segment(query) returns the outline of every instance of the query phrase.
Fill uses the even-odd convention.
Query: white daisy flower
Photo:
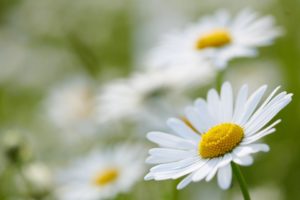
[[[126,144],[110,151],[102,152],[94,152],[87,157],[77,161],[71,168],[61,171],[58,175],[58,179],[59,185],[57,193],[58,199],[65,200],[98,200],[111,198],[115,197],[119,193],[128,192],[132,187],[141,177],[144,172],[144,164],[143,162],[144,154],[140,146],[134,146]]]
[[[244,84],[239,91],[235,101],[234,100],[232,89],[230,84],[227,82],[222,85],[220,96],[214,88],[208,91],[207,100],[201,99],[196,100],[194,106],[186,108],[186,117],[194,128],[192,128],[181,120],[173,118],[168,120],[168,124],[175,132],[177,136],[161,132],[152,132],[148,133],[147,138],[151,141],[158,144],[160,148],[154,148],[149,151],[150,156],[145,160],[149,163],[158,165],[150,169],[150,171],[145,177],[146,180],[158,180],[175,179],[186,176],[176,187],[181,190],[191,182],[197,182],[203,180],[210,181],[217,173],[218,184],[223,189],[229,188],[232,178],[231,162],[244,166],[251,165],[253,161],[251,154],[261,151],[265,152],[269,151],[268,145],[258,142],[259,139],[275,131],[274,126],[280,122],[280,119],[270,125],[266,126],[278,112],[286,106],[291,100],[292,94],[288,94],[285,91],[275,95],[279,88],[278,86],[259,107],[258,106],[267,88],[266,84],[257,90],[248,98],[248,86]]]
[[[204,63],[202,68],[191,66],[187,66],[184,70],[180,67],[161,69],[155,69],[149,70],[143,73],[137,73],[127,79],[124,79],[111,82],[103,87],[97,101],[97,114],[100,122],[106,122],[112,120],[116,120],[132,118],[141,118],[141,115],[145,115],[149,111],[153,111],[153,103],[163,105],[158,101],[155,100],[162,95],[171,97],[167,99],[174,99],[175,95],[179,101],[180,97],[180,94],[188,88],[200,87],[210,82],[214,76],[214,73],[207,64]]]
[[[83,78],[76,78],[67,81],[61,85],[53,89],[50,94],[46,100],[46,106],[50,120],[59,128],[64,130],[74,132],[72,131],[87,132],[93,132],[96,124],[94,118],[94,91],[91,83],[87,80]]]
[[[211,16],[205,17],[195,24],[188,27],[183,31],[167,35],[162,42],[160,47],[157,48],[150,54],[147,66],[152,67],[166,67],[179,66],[184,67],[191,65],[201,66],[202,60],[207,59],[220,69],[224,68],[231,59],[238,57],[251,57],[257,54],[256,48],[263,46],[270,45],[275,38],[281,34],[282,30],[274,25],[274,18],[271,16],[259,17],[257,13],[248,9],[247,9],[240,12],[235,18],[231,18],[229,12],[225,11],[219,11]]]

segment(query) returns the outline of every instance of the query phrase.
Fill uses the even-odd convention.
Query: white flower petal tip
[[[288,94],[287,97],[289,99],[293,99],[291,98],[295,95],[292,93]]]
[[[218,185],[219,185],[221,189],[226,190],[230,188],[232,180],[232,172],[231,165],[229,164],[219,169],[217,176],[218,180]]]
[[[250,154],[256,153],[261,151],[263,152],[267,152],[271,149],[270,148],[268,145],[264,144],[251,144],[247,146],[238,147],[233,150],[233,154],[234,153],[240,157],[242,157],[246,156]]]
[[[171,129],[173,126],[177,126],[178,124],[178,122],[179,124],[181,120],[180,120],[176,118],[170,118],[167,120],[167,124]]]
[[[270,148],[267,144],[265,147],[260,150],[263,152],[269,152],[270,150]]]
[[[254,161],[253,162],[253,157],[251,156],[245,156],[243,157],[237,157],[233,159],[233,163],[234,162],[239,165],[244,166],[248,166],[252,165]]]
[[[144,178],[145,181],[153,180],[154,178],[152,174],[147,174]]]
[[[266,144],[257,142],[265,136],[275,132],[275,126],[282,121],[280,119],[270,123],[273,118],[291,101],[292,94],[285,92],[281,92],[277,93],[280,87],[275,88],[263,101],[263,97],[267,89],[267,84],[260,87],[250,95],[248,95],[248,85],[243,85],[234,100],[233,88],[229,82],[225,82],[222,86],[219,94],[214,88],[208,91],[207,100],[201,99],[197,99],[192,106],[187,107],[185,111],[187,121],[172,118],[167,121],[168,125],[175,133],[171,134],[160,132],[152,132],[148,133],[147,138],[151,141],[159,145],[159,148],[154,148],[149,151],[150,156],[146,160],[146,162],[157,165],[150,169],[150,175],[145,179],[164,180],[172,180],[184,177],[177,186],[177,189],[182,189],[192,182],[196,182],[204,180],[208,182],[217,176],[219,187],[225,190],[230,187],[232,179],[232,171],[230,163],[233,162],[242,166],[248,166],[253,164],[253,159],[252,154],[260,152],[268,152],[271,148]],[[226,140],[219,139],[226,133]]]
[[[181,190],[185,188],[189,183],[184,183],[186,182],[182,183],[179,183],[176,187],[177,190]]]
[[[145,161],[146,164],[156,164],[156,163],[153,157],[151,156],[149,156]]]
[[[192,179],[193,173],[187,176],[183,179],[181,180],[179,184],[178,184],[176,188],[178,189],[176,190],[180,190],[184,188],[190,183],[192,182]]]
[[[149,132],[146,134],[146,138],[151,141],[154,142],[156,140],[157,134],[158,136],[160,132]]]

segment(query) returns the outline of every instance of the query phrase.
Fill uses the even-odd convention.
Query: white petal
[[[214,177],[217,172],[218,169],[223,167],[232,161],[232,157],[231,154],[227,154],[223,156],[222,159],[219,160],[217,165],[215,167],[208,175],[205,180],[208,182],[209,181]]]
[[[275,132],[276,129],[274,128],[273,127],[282,121],[280,120],[278,120],[276,121],[270,125],[259,132],[257,133],[247,133],[246,131],[246,136],[241,143],[242,145],[249,144],[256,141],[265,136],[274,132]]]
[[[217,123],[220,123],[220,103],[219,96],[216,90],[214,89],[210,89],[208,92],[207,97],[207,101],[208,109],[209,113]]]
[[[177,174],[172,176],[173,179],[176,179],[189,173],[194,172],[200,168],[208,162],[207,160],[202,160],[200,161],[196,164],[190,166],[185,169]]]
[[[243,140],[244,141],[240,143],[243,145],[246,145],[254,142],[260,139],[265,136],[275,132],[277,130],[274,128],[269,130],[264,130],[258,133],[253,136],[247,138]]]
[[[241,115],[247,100],[248,94],[248,87],[247,85],[243,85],[239,91],[237,97],[235,105],[233,120],[234,122],[238,119],[242,117]]]
[[[154,178],[152,174],[150,173],[148,173],[144,178],[144,180],[148,181],[149,180],[153,180]]]
[[[269,151],[269,146],[265,144],[248,144],[250,145],[243,146],[239,146],[237,147],[233,150],[234,154],[235,154],[240,157],[243,157],[250,154],[255,153],[260,151],[267,152]]]
[[[196,154],[194,153],[189,151],[185,151],[170,149],[166,149],[159,148],[155,149],[151,149],[149,153],[150,153],[151,157],[150,155],[146,160],[146,163],[153,164],[167,163],[174,162],[185,159],[185,158],[194,156]]]
[[[181,181],[177,186],[177,189],[180,190],[187,186],[192,180],[193,174],[193,173],[192,173],[187,176],[182,180]]]
[[[256,13],[249,9],[245,9],[240,12],[239,11],[238,17],[237,15],[233,22],[233,26],[237,29],[243,28],[250,23],[256,19],[257,15]]]
[[[230,15],[228,11],[224,10],[220,10],[216,12],[215,16],[216,20],[220,27],[221,26],[227,26],[230,21]]]
[[[150,132],[147,134],[147,138],[151,141],[161,146],[162,147],[166,147],[180,149],[194,149],[198,146],[194,142],[190,140],[186,140],[182,138],[176,136],[161,132]]]
[[[232,88],[229,82],[225,82],[222,86],[221,91],[221,104],[222,118],[222,122],[229,122],[232,120],[233,106],[233,99]]]
[[[212,159],[207,162],[207,163],[197,170],[192,178],[193,181],[196,182],[201,180],[205,178],[211,171],[215,166],[218,163],[219,159]]]
[[[186,167],[193,164],[201,161],[201,158],[197,155],[198,156],[191,157],[175,162],[163,164],[157,165],[151,168],[150,171],[155,173],[158,172],[165,172],[173,170],[178,170]]]
[[[179,178],[195,171],[199,169],[208,162],[206,161],[208,160],[201,160],[191,165],[187,166],[186,167],[174,170],[165,171],[165,172],[154,173],[154,179],[157,180],[175,179]]]
[[[279,86],[277,87],[276,87],[264,102],[260,107],[258,110],[262,109],[269,103],[280,88],[280,86]]]
[[[208,182],[209,181],[214,177],[215,173],[216,173],[220,163],[222,162],[223,157],[219,157],[218,158],[214,158],[216,161],[215,160],[216,164],[215,165],[210,171],[207,175],[205,180]]]
[[[191,151],[180,150],[176,149],[164,148],[153,148],[149,150],[149,154],[154,156],[158,155],[156,156],[181,156],[181,154],[182,154],[186,156],[191,155],[195,155],[195,153],[191,153]]]
[[[233,161],[234,162],[238,164],[238,165],[247,166],[251,165],[253,164],[253,160],[252,156],[248,155],[243,157],[236,156],[234,153],[233,158],[234,156]]]
[[[231,165],[229,164],[223,167],[218,170],[217,179],[218,177],[218,183],[221,189],[225,190],[229,188],[231,184],[232,178],[232,172]]]
[[[243,125],[245,124],[256,108],[258,104],[261,99],[267,88],[266,84],[258,89],[251,95],[246,104],[241,118],[239,119],[237,119],[237,123]]]
[[[182,121],[174,118],[172,118],[167,121],[168,126],[180,136],[187,139],[193,140],[197,142],[199,141],[201,137],[189,127]]]
[[[286,92],[282,92],[272,99],[267,102],[266,100],[253,115],[250,119],[245,126],[245,128],[250,129],[248,128],[255,126],[252,124],[254,124],[258,122],[258,118],[266,112],[275,105],[282,101],[286,96]]]
[[[207,105],[206,101],[200,98],[198,98],[195,102],[195,106],[197,110],[198,114],[202,116],[202,120],[203,120],[206,126],[205,128],[208,129],[217,124],[217,123],[212,117],[209,113],[208,109],[208,105]]]
[[[185,111],[185,114],[190,123],[196,128],[199,133],[204,133],[208,130],[209,126],[205,121],[205,116],[198,113],[196,109],[192,107],[187,107]]]
[[[225,68],[228,61],[236,57],[253,57],[257,55],[257,51],[255,48],[251,48],[243,46],[241,46],[237,44],[232,44],[234,45],[229,45],[225,47],[222,48],[222,50],[219,50],[218,54],[212,58],[216,57],[219,58],[214,60],[215,65],[221,69]]]
[[[288,94],[281,99],[265,107],[262,112],[257,118],[255,122],[254,120],[251,124],[250,122],[249,125],[248,131],[251,132],[255,132],[259,130],[267,124],[274,116],[278,114],[278,112],[284,108],[291,100],[291,98],[292,94]]]

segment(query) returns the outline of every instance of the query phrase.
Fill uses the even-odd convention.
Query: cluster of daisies
[[[252,57],[257,55],[257,47],[270,45],[276,37],[282,34],[281,28],[275,26],[274,18],[270,16],[261,17],[255,12],[247,9],[242,11],[233,18],[226,10],[219,11],[211,16],[207,16],[179,31],[173,32],[165,36],[159,46],[153,50],[147,58],[143,70],[139,69],[127,78],[113,80],[97,88],[95,83],[84,78],[78,78],[68,81],[52,91],[46,102],[50,119],[58,128],[73,135],[92,135],[98,133],[102,134],[105,142],[105,131],[111,134],[116,132],[117,126],[127,134],[126,139],[130,138],[128,132],[122,125],[134,124],[135,129],[130,131],[138,132],[144,137],[143,132],[155,129],[162,130],[147,133],[147,138],[159,146],[149,150],[149,156],[145,161],[154,165],[144,179],[149,180],[162,180],[183,178],[178,185],[177,189],[182,189],[190,183],[203,180],[210,181],[216,176],[220,187],[226,189],[230,188],[232,177],[231,162],[245,166],[253,164],[253,154],[261,151],[265,152],[269,151],[268,145],[259,142],[261,138],[275,131],[275,126],[280,120],[269,124],[276,114],[290,102],[292,95],[285,92],[278,92],[279,86],[274,90],[263,100],[267,88],[266,84],[249,94],[248,85],[243,85],[235,96],[230,82],[223,83],[219,93],[214,88],[208,91],[206,99],[198,98],[193,105],[183,109],[185,105],[191,102],[187,95],[211,85],[219,74],[226,69],[230,60],[240,57]],[[66,200],[91,200],[111,198],[122,192],[126,192],[145,175],[144,155],[145,145],[119,144],[108,150],[95,151],[77,161],[65,170],[60,170],[58,174],[59,188],[57,194],[59,199]],[[174,134],[168,132],[162,121],[168,118],[167,125],[173,130]]]

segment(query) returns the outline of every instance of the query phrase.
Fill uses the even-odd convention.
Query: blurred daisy
[[[58,87],[54,88],[51,92],[46,102],[46,106],[48,110],[48,115],[51,121],[59,128],[69,131],[89,132],[93,132],[95,128],[94,113],[94,93],[93,88],[88,80],[81,78],[78,78],[67,81]]]
[[[116,120],[132,118],[140,118],[142,114],[146,114],[150,110],[155,110],[153,104],[163,104],[156,100],[164,94],[164,97],[171,96],[174,100],[174,96],[178,96],[176,100],[180,101],[180,94],[188,88],[193,88],[200,87],[210,82],[214,76],[214,73],[207,64],[203,64],[202,68],[191,66],[187,66],[184,70],[180,67],[169,69],[152,69],[142,73],[137,73],[127,79],[125,79],[114,81],[103,87],[97,101],[97,114],[100,122],[106,122],[110,120]]]
[[[247,85],[242,86],[234,102],[232,90],[230,83],[224,83],[221,90],[220,97],[215,89],[211,89],[208,93],[207,100],[199,99],[195,101],[195,105],[186,109],[186,116],[189,122],[195,127],[195,131],[181,120],[172,118],[168,120],[168,125],[176,132],[177,136],[161,132],[150,132],[147,136],[150,141],[158,144],[161,148],[154,148],[149,151],[150,155],[147,159],[148,163],[155,164],[159,164],[152,168],[145,178],[147,180],[157,180],[176,179],[181,177],[187,175],[177,186],[178,189],[182,189],[191,182],[197,182],[203,180],[210,181],[217,173],[218,183],[223,190],[229,188],[232,178],[231,162],[244,166],[251,165],[253,161],[251,154],[261,151],[265,152],[269,151],[268,145],[258,142],[259,139],[275,131],[274,126],[280,122],[280,119],[270,125],[266,126],[278,112],[286,106],[291,100],[292,94],[287,94],[285,91],[275,95],[279,88],[278,86],[259,107],[258,105],[267,88],[266,84],[257,90],[248,98],[248,89]]]
[[[70,168],[60,172],[58,175],[58,180],[62,186],[58,188],[58,198],[64,200],[97,200],[111,198],[115,197],[119,193],[128,192],[131,188],[141,177],[144,172],[143,156],[143,152],[140,147],[127,144],[106,152],[94,152],[86,158],[79,160]]]
[[[31,187],[31,195],[43,196],[48,194],[53,188],[54,181],[53,179],[53,175],[51,171],[47,166],[42,163],[37,162],[33,162],[24,168],[23,172],[24,176],[30,185]]]
[[[229,13],[225,11],[220,11],[211,16],[205,17],[195,24],[188,27],[183,31],[167,35],[162,42],[160,47],[156,48],[149,57],[148,63],[149,67],[166,67],[179,66],[184,67],[191,65],[201,66],[202,60],[208,60],[214,64],[219,69],[226,67],[228,61],[237,57],[251,57],[257,54],[256,48],[263,46],[270,45],[275,38],[281,34],[281,29],[275,26],[274,18],[271,16],[259,17],[258,14],[250,10],[247,9],[240,12],[236,17],[232,19]]]

